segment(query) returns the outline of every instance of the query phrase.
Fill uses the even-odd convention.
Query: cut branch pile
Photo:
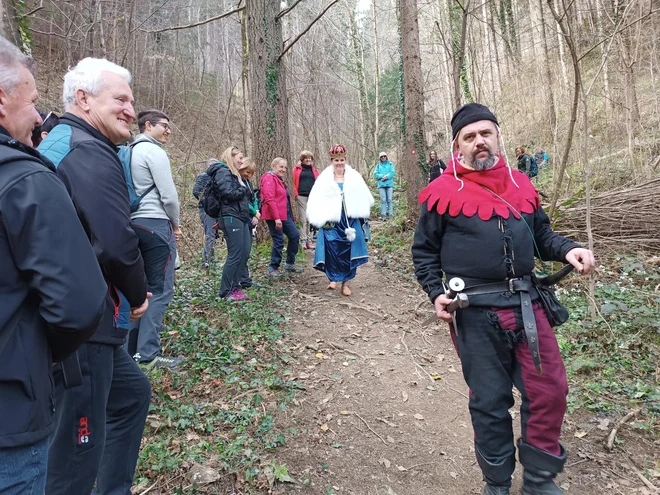
[[[592,197],[591,213],[592,217],[592,226],[595,248],[599,250],[613,250],[619,252],[626,249],[660,251],[660,177],[648,182],[633,186],[627,186],[601,193]],[[586,241],[586,205],[560,208],[554,229],[563,234]]]

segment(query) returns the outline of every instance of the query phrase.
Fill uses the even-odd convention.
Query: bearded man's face
[[[464,164],[469,168],[480,171],[492,168],[497,162],[499,154],[498,135],[498,131],[495,123],[489,120],[483,120],[468,125],[461,129],[456,141],[456,148],[460,151],[464,158]]]

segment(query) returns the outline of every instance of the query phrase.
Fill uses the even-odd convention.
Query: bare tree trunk
[[[252,150],[251,131],[250,133],[251,125],[250,118],[251,114],[249,94],[249,47],[247,33],[247,15],[245,10],[241,12],[241,31],[242,53],[242,71],[241,75],[243,108],[244,115],[243,134],[243,139],[246,149]]]
[[[565,49],[565,44],[559,22],[556,21],[558,43],[560,58],[561,73],[563,78],[564,86],[569,86],[566,60]],[[557,11],[561,0],[555,0],[555,6],[552,6],[549,2],[548,4]]]
[[[350,41],[352,53],[354,74],[357,82],[359,95],[359,107],[360,127],[361,131],[360,136],[360,142],[362,150],[366,151],[364,159],[365,163],[362,164],[365,169],[368,169],[370,163],[375,162],[375,151],[367,149],[366,137],[371,135],[369,121],[369,111],[367,99],[366,83],[360,43],[358,38],[357,27],[355,19],[355,1],[350,5],[346,5],[348,17]],[[355,167],[362,168],[359,163],[355,163]]]
[[[579,100],[580,83],[581,85],[579,70],[574,70],[574,82],[573,97],[570,116],[569,125],[566,136],[566,140],[555,180],[550,206],[548,214],[552,221],[558,200],[572,144],[575,125],[577,118],[577,111]],[[569,17],[556,11],[552,0],[547,0],[548,5],[552,14],[561,30],[560,36],[563,36],[568,41],[571,36],[571,27]],[[578,56],[576,50],[569,50],[575,67],[578,63]]]
[[[553,90],[551,66],[546,33],[545,19],[543,5],[543,0],[539,0],[540,23],[541,29],[541,35],[543,46],[545,71],[544,72],[548,102],[548,112],[550,123],[551,133],[555,132],[557,121],[555,105],[555,99]]]
[[[380,96],[380,79],[379,56],[379,47],[377,26],[378,22],[377,21],[376,0],[372,0],[372,4],[374,47],[375,74],[374,77],[375,101],[373,139],[375,152],[379,152],[379,143],[380,123],[379,118]]]
[[[609,79],[608,57],[605,48],[605,43],[601,47],[602,61],[604,65],[603,70],[603,88],[605,100],[605,115],[608,120],[612,115],[612,96],[610,88]],[[596,0],[597,10],[597,34],[599,39],[603,39],[603,10],[601,0]]]
[[[417,216],[419,212],[417,197],[419,192],[425,183],[425,178],[429,176],[426,168],[424,120],[424,107],[423,84],[419,43],[419,28],[418,21],[417,0],[399,0],[399,6],[401,18],[401,30],[403,61],[404,93],[405,107],[405,148],[402,154],[400,166],[401,172],[407,183],[407,199],[409,215]]]
[[[281,26],[276,17],[279,12],[279,3],[271,0],[251,0],[246,3],[247,23],[247,36],[250,49],[249,68],[249,87],[251,104],[253,157],[262,173],[269,169],[272,159],[279,156],[289,159],[290,155],[289,126],[288,119],[285,62],[279,59],[283,44]]]

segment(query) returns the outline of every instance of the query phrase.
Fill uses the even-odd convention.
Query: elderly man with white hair
[[[135,118],[129,71],[104,59],[85,58],[67,72],[64,78],[63,97],[66,111],[57,125],[40,144],[39,151],[52,160],[70,193],[108,286],[105,316],[91,338],[77,353],[80,372],[76,384],[77,364],[55,368],[55,379],[58,426],[50,444],[46,493],[53,495],[99,494],[126,495],[130,492],[151,394],[150,382],[123,347],[130,321],[140,318],[149,305],[144,264],[138,246],[138,239],[131,225],[129,200],[123,169],[117,154],[117,145],[130,137],[130,126]]]
[[[57,177],[53,165],[32,148],[31,131],[42,122],[35,106],[38,95],[32,72],[33,60],[0,36],[0,267],[0,478],[0,493],[7,495],[44,492],[46,481],[48,441],[55,427],[52,375],[52,362],[59,362],[89,338],[101,320],[107,289],[94,254],[65,187]]]

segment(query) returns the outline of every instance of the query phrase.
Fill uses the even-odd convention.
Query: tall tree
[[[1,35],[16,45],[21,47],[22,43],[20,31],[18,25],[18,15],[14,0],[0,0],[0,35]]]
[[[246,5],[247,23],[247,34],[249,50],[249,83],[251,118],[252,149],[251,153],[261,172],[268,169],[273,158],[278,156],[290,159],[290,150],[287,94],[284,58],[280,56],[283,49],[281,25],[279,19],[279,3],[271,0],[249,0]]]
[[[428,172],[426,168],[426,149],[424,123],[424,107],[423,84],[419,43],[419,32],[417,0],[399,0],[402,51],[403,59],[403,88],[405,108],[405,145],[401,158],[400,168],[402,176],[407,181],[407,201],[410,214],[417,215],[419,209],[417,198],[419,192],[424,184]]]

